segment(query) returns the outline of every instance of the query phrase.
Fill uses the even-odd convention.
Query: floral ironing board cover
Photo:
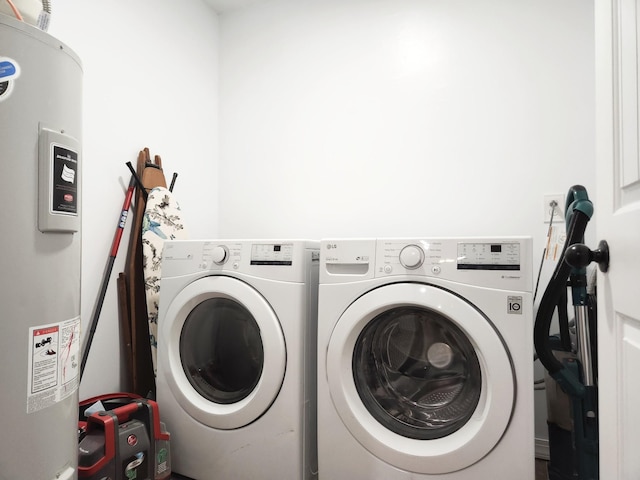
[[[148,196],[143,219],[142,232],[143,267],[151,349],[154,375],[157,375],[157,360],[158,308],[160,291],[161,265],[162,253],[165,240],[182,239],[188,239],[188,234],[182,221],[180,208],[172,192],[164,187],[157,187],[152,189]]]

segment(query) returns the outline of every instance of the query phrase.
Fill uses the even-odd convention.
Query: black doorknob
[[[592,262],[598,263],[601,272],[607,272],[609,265],[609,250],[607,242],[603,240],[599,242],[598,249],[593,251],[583,244],[573,244],[568,247],[565,253],[564,258],[567,264],[574,268],[583,268],[587,266]]]

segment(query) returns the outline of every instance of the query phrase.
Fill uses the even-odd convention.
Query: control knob
[[[399,257],[400,262],[405,268],[410,269],[414,269],[418,268],[423,265],[424,259],[424,253],[422,249],[417,245],[412,244],[404,247],[401,251]]]
[[[224,245],[219,245],[213,248],[211,253],[211,257],[214,263],[218,265],[222,265],[227,261],[228,257],[228,250]]]

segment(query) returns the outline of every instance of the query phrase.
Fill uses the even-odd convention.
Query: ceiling
[[[221,13],[227,12],[235,10],[254,4],[260,3],[264,3],[270,0],[202,0],[207,4],[211,6],[216,12]]]

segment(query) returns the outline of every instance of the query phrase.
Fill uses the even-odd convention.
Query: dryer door
[[[181,405],[193,418],[210,427],[221,429],[234,429],[247,425],[261,416],[275,400],[284,379],[286,358],[285,342],[279,321],[269,304],[255,289],[238,279],[222,276],[210,276],[195,281],[184,288],[170,304],[164,317],[165,324],[159,326],[162,330],[160,350],[159,360],[165,362],[163,369],[172,392]]]
[[[438,287],[415,283],[400,283],[380,287],[365,294],[349,306],[338,321],[329,341],[327,356],[327,377],[333,402],[344,423],[356,439],[375,456],[401,469],[418,473],[439,474],[453,472],[470,466],[488,454],[499,441],[509,424],[515,402],[515,379],[510,357],[499,334],[489,320],[476,308],[454,293]]]

